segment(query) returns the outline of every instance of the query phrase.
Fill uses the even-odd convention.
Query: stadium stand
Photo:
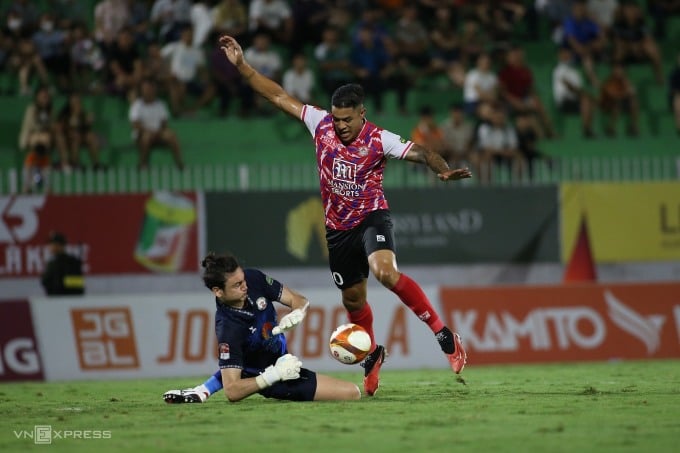
[[[657,157],[671,158],[680,155],[679,141],[668,105],[667,88],[655,83],[650,67],[643,64],[629,66],[628,72],[638,92],[641,110],[639,137],[630,139],[621,133],[615,138],[604,138],[599,114],[596,121],[597,140],[586,140],[581,137],[579,117],[559,115],[551,103],[551,73],[555,60],[555,44],[545,38],[543,42],[521,41],[534,74],[538,91],[544,100],[557,127],[560,138],[541,142],[540,147],[546,154],[559,158],[620,158]],[[170,122],[180,138],[187,167],[213,165],[264,164],[310,164],[311,158],[310,138],[302,125],[280,114],[243,118],[233,114],[223,118],[217,116],[217,106],[210,106],[191,117],[175,118]],[[102,160],[112,168],[135,168],[138,161],[137,151],[131,140],[131,130],[127,117],[128,105],[125,100],[105,95],[83,97],[85,107],[94,113],[96,120],[94,128],[103,141]],[[384,112],[377,117],[371,116],[369,103],[369,118],[384,127],[407,136],[417,119],[417,111],[421,105],[432,105],[442,119],[449,105],[461,99],[461,89],[453,87],[443,76],[430,76],[417,81],[409,95],[408,114],[398,114],[393,95],[387,95]],[[16,81],[5,69],[0,74],[0,170],[6,180],[8,171],[21,169],[23,156],[17,145],[17,136],[22,120],[22,114],[31,97],[15,95]],[[669,22],[666,40],[660,43],[664,59],[664,70],[666,74],[675,63],[680,41],[680,17],[673,17]],[[172,158],[169,152],[152,153],[151,165],[172,166]],[[57,108],[63,104],[64,94],[56,94],[55,101]],[[4,181],[0,187],[0,194],[11,190]],[[608,71],[603,64],[596,69],[603,75]],[[43,0],[37,4],[46,9],[50,2]],[[326,107],[325,100],[320,100],[321,107]],[[93,7],[95,1],[87,2]]]

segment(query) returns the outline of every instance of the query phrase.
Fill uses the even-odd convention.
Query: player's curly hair
[[[331,106],[338,108],[348,108],[346,107],[356,108],[364,103],[365,95],[363,87],[358,84],[353,83],[340,86],[334,92],[331,99]]]
[[[215,287],[223,289],[226,282],[226,278],[225,274],[230,274],[240,267],[237,259],[232,254],[228,253],[222,255],[218,255],[213,252],[209,252],[207,256],[202,260],[201,265],[204,269],[202,278],[206,287],[211,290]]]

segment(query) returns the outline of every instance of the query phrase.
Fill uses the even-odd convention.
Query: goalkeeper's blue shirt
[[[279,357],[287,353],[286,339],[284,335],[272,335],[272,330],[278,323],[273,301],[279,301],[282,294],[283,284],[256,269],[244,269],[248,297],[243,308],[236,308],[225,305],[216,300],[215,328],[218,346],[219,362],[219,368],[235,368],[243,370],[247,374],[257,375],[268,366],[274,364]]]

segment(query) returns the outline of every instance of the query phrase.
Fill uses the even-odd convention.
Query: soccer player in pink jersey
[[[466,362],[466,354],[459,336],[446,327],[419,285],[397,269],[392,221],[383,189],[383,171],[388,157],[426,164],[444,182],[472,177],[469,169],[450,169],[444,159],[435,152],[378,127],[365,119],[364,90],[360,85],[350,84],[339,87],[332,96],[330,112],[303,103],[289,95],[280,85],[259,73],[245,61],[242,48],[232,36],[221,36],[220,45],[226,56],[255,91],[281,110],[304,122],[314,138],[322,201],[324,206],[330,269],[335,283],[342,293],[342,302],[348,312],[348,320],[365,328],[371,337],[372,351],[362,364],[365,370],[364,389],[368,395],[374,395],[379,385],[379,372],[385,358],[385,347],[375,344],[372,311],[367,301],[367,279],[369,270],[387,288],[396,294],[410,310],[430,327],[455,373],[460,373]]]

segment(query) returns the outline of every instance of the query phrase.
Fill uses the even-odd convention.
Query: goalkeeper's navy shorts
[[[335,285],[340,289],[348,288],[368,277],[369,273],[368,256],[375,251],[386,249],[395,251],[395,242],[393,230],[393,225],[389,210],[376,210],[367,215],[365,219],[357,226],[348,230],[340,230],[326,229],[326,236],[329,255],[329,265]]]
[[[299,401],[313,401],[316,392],[317,382],[316,373],[306,368],[301,368],[300,373],[300,377],[296,379],[278,382],[269,387],[259,391],[260,394],[267,398],[273,398],[282,400]]]

